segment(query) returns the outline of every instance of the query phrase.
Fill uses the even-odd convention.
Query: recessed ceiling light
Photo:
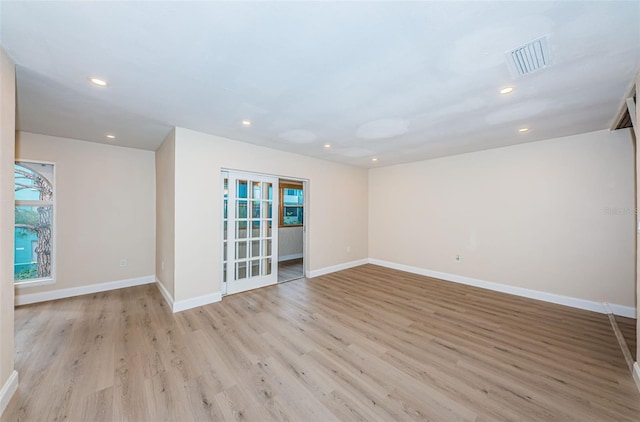
[[[500,90],[501,95],[502,94],[508,94],[512,92],[513,91],[513,87],[506,87]]]
[[[115,139],[116,137],[115,135],[109,134],[105,136],[107,137],[105,138],[111,139]]]
[[[376,162],[379,160],[377,159],[379,158],[375,157],[371,159],[372,162]]]
[[[107,86],[109,84],[104,80],[99,78],[93,77],[89,78],[89,80],[94,84],[103,87]]]
[[[527,127],[523,128],[520,128],[519,131],[521,133],[528,132],[529,130],[529,128],[525,128]]]
[[[251,126],[252,122],[249,120],[242,120],[242,125],[247,126]]]
[[[329,143],[325,144],[322,146],[326,149],[327,149],[331,148],[331,144],[327,144]]]

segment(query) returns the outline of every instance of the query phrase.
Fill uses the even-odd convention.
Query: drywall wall
[[[7,394],[0,398],[0,415],[17,385],[11,385],[10,379],[14,371],[14,295],[13,278],[14,242],[13,237],[6,232],[14,225],[14,194],[13,173],[15,134],[15,65],[0,46],[0,226],[4,232],[0,239],[0,385],[0,389]]]
[[[156,195],[156,252],[155,275],[173,299],[175,293],[174,288],[174,258],[175,226],[175,133],[172,130],[155,153]]]
[[[222,198],[220,169],[240,170],[308,180],[307,188],[309,201],[305,209],[306,214],[308,246],[307,253],[307,269],[314,270],[347,263],[367,258],[367,170],[235,141],[182,128],[175,129],[175,300],[182,300],[203,296],[220,291],[221,266],[221,224]]]
[[[635,274],[634,266],[635,242],[634,155],[632,141],[628,130],[614,132],[602,131],[444,158],[369,170],[369,253],[371,258],[413,267],[577,298],[634,307]],[[461,262],[456,263],[455,256],[460,254]]]
[[[282,227],[278,229],[278,251],[279,261],[280,261],[302,257],[303,251],[303,226],[297,226],[295,227]]]
[[[109,282],[152,276],[155,271],[155,165],[154,152],[23,132],[18,132],[16,142],[16,158],[54,162],[56,175],[54,219],[55,223],[54,257],[56,284],[50,285],[17,289],[18,296]],[[127,266],[120,266],[124,258]]]
[[[640,107],[636,100],[636,127],[632,128],[635,135],[636,169],[636,240],[636,310],[640,309],[640,285],[640,220],[638,214],[638,210],[640,203],[640,169],[638,169],[638,163],[640,163],[640,148],[638,148],[638,138],[640,138],[640,111]],[[637,362],[640,361],[640,342],[636,342],[636,363],[634,367],[634,377],[639,390],[640,388],[640,369]],[[636,75],[636,99],[640,97],[640,70]],[[638,324],[636,318],[636,339],[640,338],[640,325]]]

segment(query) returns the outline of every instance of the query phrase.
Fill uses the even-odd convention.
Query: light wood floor
[[[615,316],[615,319],[620,330],[624,337],[632,357],[636,360],[636,321],[637,320],[620,316]]]
[[[272,420],[311,421],[350,420],[511,421],[640,421],[640,399],[606,316],[446,282],[369,265],[312,279],[304,279],[223,298],[222,302],[172,315],[155,286],[149,285],[16,308],[16,365],[20,375],[20,387],[6,411],[2,421],[145,421]]]
[[[303,263],[303,259],[301,258],[290,260],[278,262],[278,282],[284,282],[304,277]]]

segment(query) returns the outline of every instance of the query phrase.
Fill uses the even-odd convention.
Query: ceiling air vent
[[[548,41],[548,37],[544,36],[528,43],[506,52],[507,62],[513,78],[519,78],[528,75],[551,65],[551,58]]]

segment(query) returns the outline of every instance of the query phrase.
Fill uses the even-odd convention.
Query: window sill
[[[38,279],[22,281],[14,281],[14,287],[19,289],[39,286],[55,284],[55,279],[53,278],[41,278],[43,279]]]

